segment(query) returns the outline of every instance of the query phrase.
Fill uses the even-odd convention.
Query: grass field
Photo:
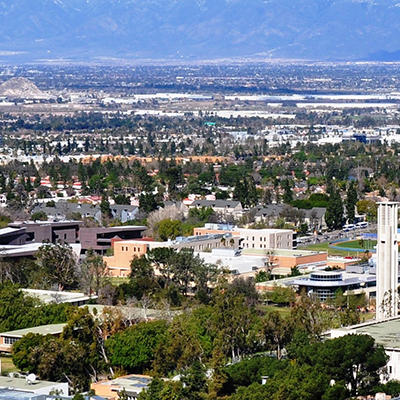
[[[354,241],[341,242],[337,244],[334,246],[338,248],[343,247],[352,248],[356,249],[360,249],[360,251],[364,251],[368,249],[374,249],[374,246],[376,246],[377,242],[376,240],[366,240],[362,243],[361,244],[359,240],[352,240]],[[363,246],[360,245],[363,244]]]
[[[128,283],[129,282],[129,278],[127,277],[112,277],[111,280],[111,284],[115,286],[118,286],[124,283]]]
[[[11,357],[2,356],[1,358],[0,356],[1,364],[1,375],[3,375],[8,374],[8,373],[17,371],[17,369],[14,365],[12,361]]]
[[[261,306],[261,309],[266,312],[276,311],[281,314],[282,317],[288,317],[291,311],[290,307],[281,307],[270,305],[265,305]]]
[[[338,256],[343,257],[350,256],[354,256],[358,253],[354,252],[351,252],[339,249],[340,248],[330,248],[328,242],[313,244],[310,245],[298,247],[299,250],[304,250],[319,251],[328,252],[329,257],[330,256]]]
[[[364,248],[361,248],[359,240],[353,240],[355,241],[341,242],[337,244],[330,248],[328,242],[313,244],[305,246],[298,246],[299,249],[315,251],[327,251],[329,256],[333,256],[348,257],[346,256],[355,257],[358,253],[361,257],[366,249],[373,249],[377,242],[373,240],[364,241]],[[350,251],[340,248],[345,247],[355,249],[359,249],[359,252],[354,251]]]

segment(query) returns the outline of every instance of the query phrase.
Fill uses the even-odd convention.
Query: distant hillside
[[[140,0],[14,0],[0,2],[0,61],[69,58],[76,60],[107,60],[111,58],[135,59],[162,58],[191,60],[196,59],[255,56],[279,58],[323,59],[369,59],[383,55],[387,59],[392,54],[397,57],[400,47],[400,0]]]
[[[23,78],[13,78],[5,82],[0,85],[0,96],[6,97],[12,99],[46,99],[50,97],[47,93],[43,92],[33,83],[27,79]]]

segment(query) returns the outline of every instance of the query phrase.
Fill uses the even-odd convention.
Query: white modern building
[[[12,376],[0,376],[0,395],[4,391],[11,390],[18,391],[8,398],[9,399],[17,398],[20,399],[36,398],[34,395],[49,395],[52,393],[58,393],[62,396],[68,396],[69,392],[69,387],[68,383],[53,382],[40,380],[34,375],[30,374],[25,377],[21,376],[16,377]],[[6,398],[1,396],[0,398]],[[26,394],[26,397],[23,395]]]
[[[240,250],[234,249],[228,249],[223,248],[219,249],[212,249],[211,252],[197,252],[196,255],[199,255],[207,264],[216,264],[219,268],[228,270],[235,276],[249,277],[254,276],[261,270],[265,270],[266,266],[266,255],[261,255],[257,256],[251,255],[242,255]]]

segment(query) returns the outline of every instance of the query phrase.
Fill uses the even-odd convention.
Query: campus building
[[[29,333],[44,335],[48,335],[48,334],[56,336],[60,335],[66,325],[64,322],[60,324],[55,324],[45,325],[22,329],[0,333],[0,352],[11,353],[13,344]]]
[[[381,379],[385,382],[389,380],[400,380],[400,339],[399,335],[400,329],[400,318],[398,317],[387,318],[385,321],[370,321],[362,324],[331,330],[329,334],[330,338],[335,338],[344,336],[350,334],[367,334],[374,338],[376,344],[384,346],[385,351],[389,358],[386,366],[387,368],[387,376],[382,376]]]
[[[99,297],[93,294],[89,295],[85,295],[87,294],[77,292],[59,291],[46,290],[38,289],[22,288],[21,291],[27,295],[31,297],[37,298],[41,302],[47,304],[54,303],[58,304],[65,303],[75,306],[81,306],[85,305],[89,302],[97,299]]]
[[[297,247],[296,242],[296,234],[294,231],[285,229],[252,229],[240,228],[229,225],[221,224],[207,224],[203,227],[199,228],[194,228],[194,235],[198,236],[203,235],[221,233],[230,233],[234,236],[238,236],[240,239],[240,247],[244,249],[292,249]]]
[[[82,248],[82,252],[84,253],[89,250],[92,250],[100,254],[104,254],[107,250],[111,248],[113,241],[120,240],[133,240],[142,238],[143,232],[148,228],[144,226],[118,226],[114,227],[104,227],[80,228],[79,237]]]
[[[243,249],[242,254],[247,256],[262,257],[266,258],[266,262],[272,271],[273,275],[281,276],[290,274],[293,268],[298,268],[300,272],[304,273],[315,269],[319,267],[327,267],[327,260],[328,256],[326,252],[322,252],[302,250],[292,250],[280,249],[274,250],[254,249]]]
[[[237,247],[238,243],[238,237],[235,237],[230,234],[223,234],[183,237],[178,237],[172,241],[161,242],[150,240],[131,240],[113,241],[113,256],[104,256],[103,259],[108,268],[108,272],[110,276],[121,276],[119,277],[129,276],[131,269],[130,263],[134,257],[140,257],[144,255],[150,250],[156,248],[165,247],[177,249],[189,248],[196,252],[207,251],[217,248],[224,248],[227,246]]]
[[[68,383],[46,381],[37,379],[34,375],[29,375],[25,377],[21,376],[20,377],[8,376],[0,376],[0,400],[47,400],[66,399],[69,393],[69,387]],[[53,396],[52,393],[59,393],[59,396]]]
[[[150,384],[152,379],[150,376],[142,375],[126,375],[110,380],[105,380],[97,382],[91,384],[91,389],[98,395],[106,398],[110,400],[116,400],[120,398],[118,393],[124,392],[129,400],[136,400],[141,392],[147,389]]]
[[[38,222],[29,221],[25,222],[18,222],[10,223],[8,227],[0,230],[0,244],[9,245],[21,245],[31,243],[41,243],[45,242],[52,243],[66,243],[71,244],[78,243],[79,231],[84,222],[80,221],[72,221],[52,222],[42,221]]]
[[[295,279],[293,281],[289,282],[290,286],[297,288],[300,291],[305,290],[308,295],[317,297],[322,303],[335,298],[337,291],[340,290],[344,293],[352,292],[352,294],[358,294],[362,292],[369,296],[374,296],[376,292],[376,275],[368,273],[363,274],[351,273],[340,271],[317,271],[312,273],[307,277]]]

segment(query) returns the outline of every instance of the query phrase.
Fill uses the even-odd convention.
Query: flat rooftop
[[[137,307],[121,306],[116,306],[94,305],[90,304],[83,306],[88,308],[89,312],[97,317],[101,318],[103,313],[105,309],[109,309],[118,312],[120,312],[123,316],[134,319],[144,319],[146,318],[152,320],[165,319],[170,318],[168,314],[173,316],[182,313],[179,311],[169,311],[169,313],[165,312],[164,310],[151,309],[147,309],[146,314],[142,308]]]
[[[48,381],[41,380],[37,380],[33,383],[28,383],[25,378],[17,378],[6,376],[0,376],[0,388],[9,389],[11,388],[28,392],[38,391],[37,390],[59,385],[59,383]]]
[[[362,274],[360,273],[351,273],[341,270],[334,271],[314,271],[306,277],[299,276],[294,278],[291,284],[302,286],[315,287],[336,287],[353,285],[372,284],[376,283],[376,275],[367,273]],[[334,280],[312,280],[311,275],[325,276],[327,277],[340,275],[340,279]]]
[[[8,227],[13,228],[21,228],[31,226],[53,226],[55,227],[68,225],[66,226],[73,225],[83,225],[83,221],[71,220],[65,220],[61,221],[16,221],[9,224],[8,223]]]
[[[22,391],[19,391],[11,389],[5,389],[0,388],[0,399],[3,400],[35,400],[41,397],[35,394]]]
[[[379,322],[375,321],[372,323],[361,326],[349,327],[348,330],[358,334],[367,334],[371,336],[375,339],[376,343],[380,344],[386,348],[400,348],[400,317],[385,321]]]
[[[289,229],[266,228],[262,229],[255,229],[241,228],[237,228],[233,230],[237,232],[251,234],[252,232],[257,233],[269,234],[282,233],[289,233],[293,234],[294,232],[293,230]]]
[[[86,227],[81,228],[81,230],[90,231],[96,232],[100,234],[103,233],[111,233],[121,231],[143,231],[149,229],[145,226],[141,226],[127,225],[125,226],[105,227],[96,227],[84,228]]]
[[[31,256],[35,255],[41,246],[48,245],[52,245],[51,243],[43,242],[37,242],[35,243],[30,243],[22,245],[0,245],[0,255],[2,258],[7,257],[22,257]],[[77,256],[80,254],[81,244],[79,243],[69,243],[74,252]]]
[[[241,251],[243,255],[268,256],[275,256],[298,257],[302,257],[315,255],[322,254],[327,254],[327,252],[322,252],[305,250],[275,249],[260,249],[246,248]]]
[[[45,325],[28,328],[11,331],[0,333],[0,336],[4,336],[20,338],[29,333],[45,335],[50,334],[61,334],[63,330],[66,325],[66,323],[63,323],[59,324],[55,324]]]
[[[44,243],[37,242],[39,243],[30,243],[22,245],[1,245],[0,253],[2,257],[12,257],[21,256],[19,257],[34,255],[38,250]]]
[[[18,232],[24,232],[24,228],[23,228],[6,227],[1,229],[0,230],[0,236],[14,234]]]
[[[217,233],[219,234],[214,234],[193,236],[189,236],[185,237],[181,236],[178,237],[174,240],[170,240],[162,242],[162,241],[149,240],[137,239],[131,239],[123,240],[116,242],[119,244],[127,244],[125,245],[134,244],[147,244],[151,246],[166,247],[173,245],[185,243],[194,243],[211,240],[215,240],[223,238],[227,238],[228,239],[232,237],[232,235],[228,233],[229,234]]]
[[[83,293],[75,292],[57,291],[34,289],[22,289],[20,290],[32,297],[34,297],[45,303],[73,303],[90,300],[91,299],[97,299],[98,296],[92,295],[94,296],[89,296]]]
[[[124,388],[128,393],[139,393],[143,390],[147,389],[148,385],[150,384],[152,379],[150,376],[142,375],[125,375],[127,376],[122,376],[112,380],[98,382],[97,385],[104,385],[115,386],[120,388]]]

